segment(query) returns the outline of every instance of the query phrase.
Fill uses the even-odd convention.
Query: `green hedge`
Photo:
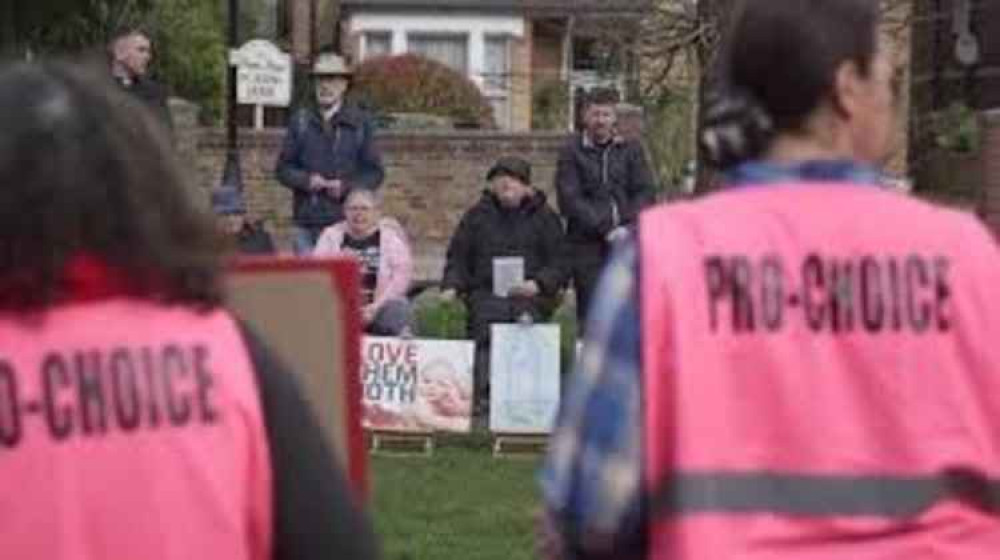
[[[438,290],[427,290],[415,299],[413,303],[414,324],[413,329],[414,335],[419,338],[440,339],[466,339],[467,309],[459,300],[443,301]],[[555,312],[551,321],[560,325],[562,371],[569,371],[575,359],[576,329],[576,315],[575,306],[571,297],[564,297],[563,302]]]

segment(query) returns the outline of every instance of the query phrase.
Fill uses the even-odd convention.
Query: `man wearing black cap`
[[[527,320],[546,321],[558,305],[559,297],[567,276],[562,264],[563,227],[559,217],[547,204],[545,194],[531,187],[531,165],[519,157],[501,157],[489,170],[486,177],[489,185],[478,202],[464,214],[449,244],[442,286],[444,297],[448,299],[460,295],[469,309],[468,335],[477,342],[475,365],[475,390],[478,416],[485,417],[488,400],[489,325]]]

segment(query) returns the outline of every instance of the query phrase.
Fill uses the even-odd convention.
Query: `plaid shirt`
[[[564,399],[556,429],[551,437],[548,457],[541,474],[541,483],[544,500],[573,557],[579,557],[588,542],[596,548],[614,548],[618,551],[635,549],[644,543],[640,493],[641,460],[640,449],[640,353],[638,291],[638,250],[632,242],[620,247],[604,272],[588,320],[587,336],[570,386]]]

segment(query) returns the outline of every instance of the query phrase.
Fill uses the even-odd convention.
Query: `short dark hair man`
[[[111,73],[116,82],[125,90],[148,106],[164,125],[170,128],[172,123],[167,102],[167,91],[165,87],[149,77],[149,66],[153,57],[152,43],[148,33],[139,28],[131,27],[117,32],[108,45]]]
[[[583,110],[585,129],[569,141],[563,149],[557,163],[556,187],[560,212],[567,219],[566,249],[577,300],[578,332],[583,333],[586,315],[597,280],[614,242],[628,236],[640,210],[654,200],[653,181],[642,147],[638,142],[624,139],[616,132],[618,96],[613,89],[596,89],[587,96]]]
[[[352,72],[342,57],[332,53],[323,53],[317,58],[312,69],[315,85],[316,107],[301,108],[290,120],[276,169],[276,175],[280,184],[294,192],[294,218],[296,226],[295,253],[301,255],[311,254],[322,230],[344,218],[343,204],[349,191],[357,188],[376,190],[385,176],[381,159],[373,144],[373,123],[366,113],[345,101],[345,94],[350,84]]]

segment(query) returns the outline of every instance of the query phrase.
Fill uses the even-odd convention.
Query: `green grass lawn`
[[[534,477],[541,459],[507,458],[494,459],[487,440],[476,441],[469,439],[439,445],[431,458],[376,456],[371,457],[375,525],[382,541],[384,560],[534,560],[534,514],[539,505]]]

